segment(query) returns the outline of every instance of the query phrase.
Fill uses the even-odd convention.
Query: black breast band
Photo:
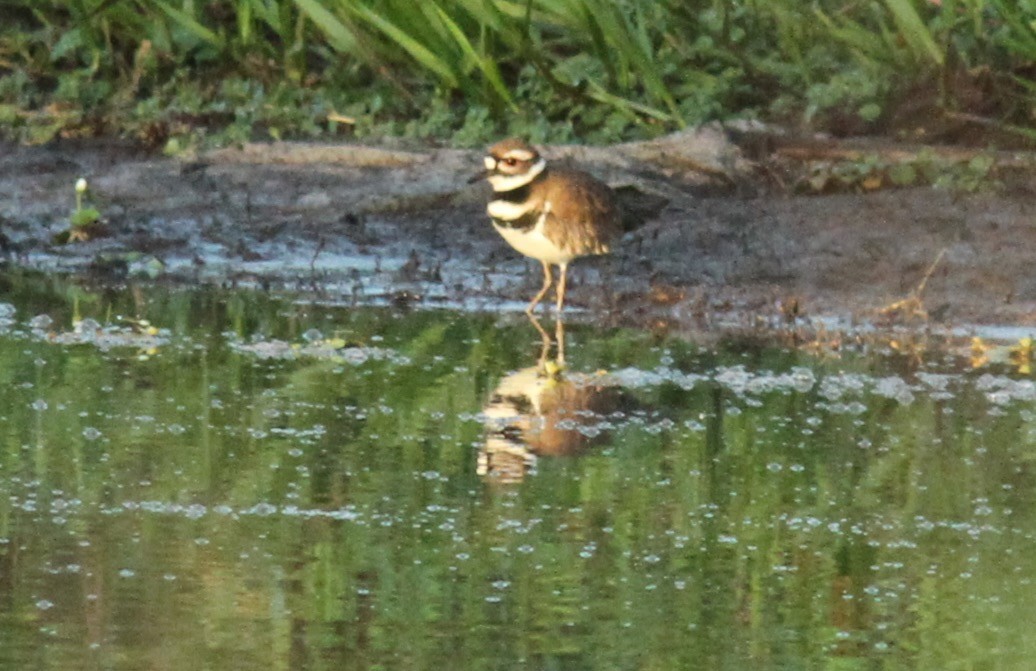
[[[535,226],[542,213],[539,211],[533,211],[523,215],[516,219],[511,221],[495,218],[493,218],[493,222],[498,226],[502,228],[516,229],[522,231],[529,231]]]
[[[508,191],[494,193],[494,200],[517,204],[525,203],[530,196],[532,184],[543,179],[547,172],[545,169],[528,184]],[[525,231],[532,230],[542,213],[538,209],[527,213],[517,219],[511,221],[494,218],[494,222],[498,227]]]

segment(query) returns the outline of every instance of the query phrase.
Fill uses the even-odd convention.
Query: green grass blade
[[[441,7],[435,6],[440,18],[449,31],[456,43],[464,52],[478,67],[485,77],[487,81],[503,102],[513,109],[517,108],[505,83],[495,61],[488,57],[482,57],[477,52],[458,24],[449,17]]]
[[[224,45],[224,41],[222,37],[210,29],[204,26],[193,17],[182,10],[178,9],[167,3],[160,2],[156,5],[177,24],[200,41],[221,50]]]
[[[609,105],[619,111],[624,112],[632,118],[636,118],[637,115],[646,116],[667,123],[675,121],[672,116],[661,110],[616,95],[608,91],[598,83],[593,81],[587,81],[588,93],[590,98]]]
[[[831,36],[844,43],[866,61],[872,62],[882,60],[888,60],[890,56],[890,49],[888,41],[883,35],[883,31],[870,29],[851,19],[843,18],[837,21],[817,7],[814,11],[814,15],[823,24]]]
[[[1032,60],[1036,59],[1036,26],[1031,19],[1027,20],[1017,7],[1011,2],[997,0],[994,4],[998,13],[1002,18],[1010,31],[1003,39],[1004,44],[1023,57]]]
[[[460,81],[456,73],[445,59],[441,58],[428,48],[389,20],[365,6],[357,4],[351,8],[355,14],[382,32],[400,48],[407,52],[419,65],[434,73],[448,86],[452,88],[459,88]]]
[[[351,29],[317,0],[293,0],[299,9],[326,35],[333,48],[340,52],[352,54],[360,53],[357,37]]]
[[[886,5],[891,13],[901,35],[913,51],[920,56],[927,54],[932,61],[941,66],[945,63],[945,54],[939,47],[928,28],[915,8],[913,0],[885,0]]]

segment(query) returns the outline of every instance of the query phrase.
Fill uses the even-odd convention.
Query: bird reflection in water
[[[539,457],[577,455],[606,440],[611,426],[608,416],[629,406],[629,397],[602,375],[567,372],[564,365],[564,324],[558,319],[554,341],[533,315],[528,316],[542,337],[542,348],[538,363],[505,376],[496,387],[483,411],[487,436],[478,457],[478,473],[497,482],[518,482],[535,469]],[[549,353],[556,344],[556,355],[552,360]]]

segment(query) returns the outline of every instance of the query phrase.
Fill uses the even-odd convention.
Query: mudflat
[[[538,266],[519,257],[494,233],[484,212],[485,186],[465,183],[480,164],[480,152],[456,149],[277,143],[214,151],[189,158],[164,158],[110,140],[101,142],[59,142],[43,147],[0,145],[0,245],[7,264],[46,271],[87,272],[112,282],[139,276],[186,282],[227,282],[310,289],[358,299],[495,309],[520,307],[540,281]],[[661,322],[688,325],[719,319],[741,321],[820,317],[848,320],[922,320],[926,323],[1029,325],[1036,314],[1036,225],[1029,179],[971,192],[923,186],[809,195],[783,186],[717,130],[700,129],[654,141],[606,147],[545,147],[549,160],[575,163],[615,186],[627,210],[627,232],[614,258],[582,260],[573,265],[569,296],[574,315],[617,323]],[[89,181],[88,202],[102,214],[102,223],[88,240],[58,245],[54,237],[68,229],[78,178]]]

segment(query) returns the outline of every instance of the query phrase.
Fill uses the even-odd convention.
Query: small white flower
[[[77,181],[75,185],[75,189],[77,193],[82,194],[87,190],[88,186],[87,182],[85,178],[81,177]]]

